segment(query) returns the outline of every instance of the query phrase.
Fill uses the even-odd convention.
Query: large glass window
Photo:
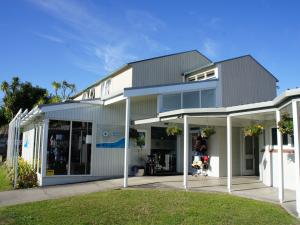
[[[91,151],[92,137],[92,123],[84,122],[72,122],[72,128],[71,149],[71,161],[70,174],[90,174]]]
[[[50,120],[49,122],[48,137],[47,160],[46,174],[49,175],[64,175],[68,174],[69,149],[70,135],[70,122],[68,121],[64,121]]]
[[[172,94],[164,95],[163,96],[163,111],[165,111],[179,109],[181,108],[181,93]]]
[[[202,90],[201,93],[201,107],[203,108],[207,108],[216,107],[216,96],[215,89],[209,89],[207,90]]]
[[[200,107],[199,100],[199,91],[196,91],[192,92],[184,92],[183,95],[183,108],[198,108]]]

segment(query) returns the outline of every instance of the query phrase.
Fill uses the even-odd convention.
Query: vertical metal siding
[[[152,85],[157,85],[175,83],[182,82],[182,73],[192,70],[210,63],[207,59],[195,51],[185,53],[171,56],[154,59],[136,63],[132,65],[133,69],[133,87],[136,87]]]
[[[232,106],[252,103],[273,100],[276,96],[276,81],[274,77],[270,76],[270,74],[258,64],[249,56],[238,58],[238,59],[227,61],[221,63],[222,68],[221,72],[222,88],[222,102],[224,107],[228,106]]]
[[[91,121],[95,127],[103,125],[111,125],[124,126],[125,116],[125,101],[106,106],[98,105],[87,105],[84,107],[80,107],[72,109],[55,111],[46,113],[46,118],[62,120],[85,121]],[[92,158],[91,162],[92,170],[92,176],[123,176],[123,161],[124,153],[123,149],[118,148],[112,149],[96,148],[96,135],[101,135],[94,132],[98,129],[93,129],[94,142],[92,148]],[[131,120],[143,119],[148,118],[155,117],[157,108],[156,103],[156,96],[148,96],[141,98],[133,98],[131,112]],[[140,127],[148,131],[150,130],[146,127]],[[130,154],[135,154],[133,150]]]

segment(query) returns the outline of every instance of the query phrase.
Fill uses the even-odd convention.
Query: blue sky
[[[188,50],[197,49],[211,59],[215,61],[247,54],[251,54],[280,80],[279,85],[279,93],[288,88],[300,86],[300,1],[270,1],[264,0],[254,1],[199,1],[195,0],[185,1],[158,0],[146,1],[137,0],[123,1],[96,1],[87,0],[83,1],[51,0],[46,1],[38,0],[2,0],[0,4],[0,80],[10,80],[12,76],[17,75],[23,80],[51,89],[51,83],[54,79],[59,81],[65,79],[76,84],[79,90],[99,79],[114,69],[129,61]]]

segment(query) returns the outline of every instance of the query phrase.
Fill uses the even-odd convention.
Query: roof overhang
[[[103,101],[99,100],[100,99],[97,99],[93,100],[73,101],[68,102],[56,103],[52,104],[48,104],[40,105],[35,107],[22,118],[21,123],[22,126],[26,125],[29,122],[37,118],[37,117],[42,115],[42,114],[56,111],[65,110],[71,109],[84,107],[94,105],[103,105]]]

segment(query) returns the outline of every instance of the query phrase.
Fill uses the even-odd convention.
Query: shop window
[[[46,175],[64,175],[68,174],[69,143],[70,139],[70,122],[68,121],[64,121],[50,120],[49,123],[48,136],[47,159]]]
[[[92,128],[92,123],[84,122],[49,120],[48,138],[47,159],[47,167],[46,174],[47,176],[58,175],[73,175],[75,174],[79,175],[90,174],[91,168]],[[70,163],[68,162],[70,157]],[[40,171],[40,165],[39,168]]]
[[[90,174],[91,155],[92,133],[92,123],[84,122],[72,122],[72,127],[71,148],[71,153],[70,174]]]

